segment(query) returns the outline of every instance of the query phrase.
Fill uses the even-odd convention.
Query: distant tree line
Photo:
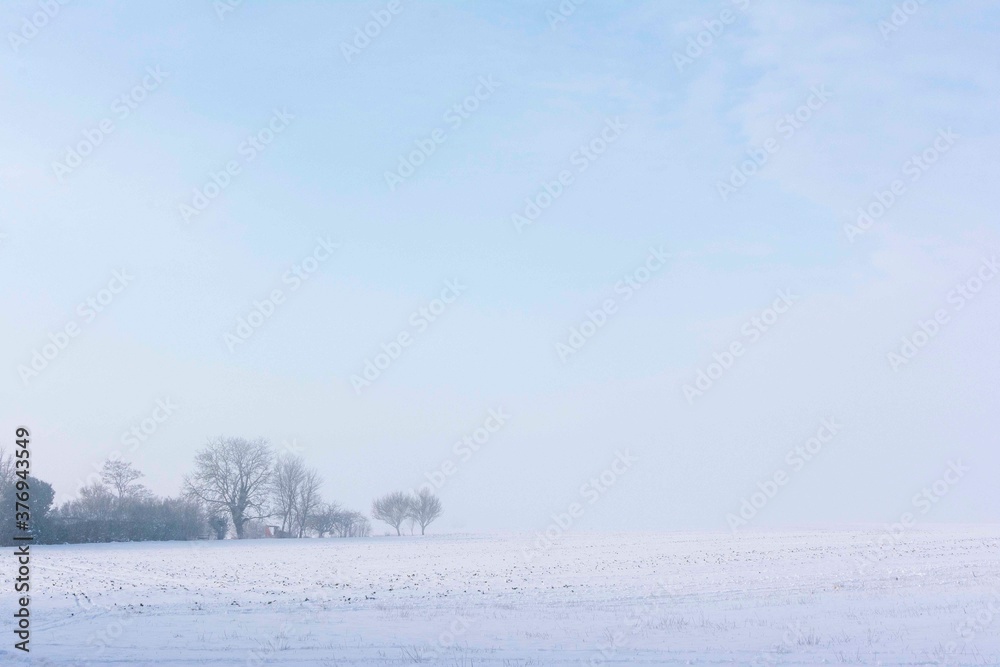
[[[369,537],[372,525],[365,515],[323,500],[320,491],[323,481],[317,470],[307,466],[302,458],[289,454],[275,456],[266,440],[231,437],[212,438],[196,455],[193,472],[185,477],[180,498],[158,498],[139,481],[144,475],[129,462],[118,460],[105,461],[99,479],[81,488],[77,497],[53,508],[54,492],[50,484],[29,476],[32,533],[39,543],[61,543],[210,539],[272,537]],[[396,492],[374,499],[370,516],[394,528],[399,536],[405,524],[413,534],[418,525],[421,533],[442,513],[441,501],[425,488],[415,494]],[[0,543],[7,545],[14,533],[15,473],[13,458],[0,450]]]
[[[81,488],[78,497],[57,507],[52,506],[54,495],[51,485],[32,477],[27,478],[31,531],[38,543],[78,543],[95,542],[198,539],[206,534],[205,512],[197,503],[185,498],[158,498],[137,481],[143,475],[128,463],[119,460],[105,461],[99,480]],[[16,533],[13,495],[14,480],[10,472],[11,458],[0,450],[0,493],[2,497],[0,539],[9,546],[12,537]]]

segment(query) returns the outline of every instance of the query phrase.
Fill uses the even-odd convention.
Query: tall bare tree
[[[312,519],[320,510],[322,503],[320,495],[320,488],[322,484],[322,480],[317,471],[313,469],[307,469],[298,490],[295,506],[295,520],[298,538],[303,537],[306,529]]]
[[[425,488],[421,488],[419,492],[410,499],[410,511],[409,515],[421,528],[421,535],[425,535],[425,528],[442,514],[442,505],[440,499],[431,493],[429,489]]]
[[[372,506],[372,517],[389,525],[396,529],[397,535],[401,535],[400,525],[410,516],[411,497],[402,492],[392,492],[374,500]]]
[[[105,461],[101,473],[102,482],[116,492],[119,500],[129,497],[143,494],[145,490],[142,484],[135,483],[144,475],[130,463],[119,459]]]
[[[300,457],[292,455],[284,455],[278,459],[275,465],[271,488],[275,513],[282,518],[281,529],[284,533],[291,534],[295,521],[295,510],[298,502],[299,492],[306,474],[306,468],[304,462]]]
[[[186,494],[215,510],[222,509],[229,513],[238,539],[243,539],[248,521],[265,517],[270,487],[270,479],[273,455],[267,441],[261,438],[251,440],[238,437],[220,437],[211,441],[196,456],[194,474],[185,478],[184,487]]]

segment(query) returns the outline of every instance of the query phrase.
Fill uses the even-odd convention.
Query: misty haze
[[[0,262],[4,365],[0,374],[1,664],[80,666],[440,665],[462,667],[569,665],[1000,665],[1000,453],[996,445],[1000,318],[1000,238],[995,199],[1000,149],[1000,7],[974,0],[770,3],[757,0],[605,3],[584,0],[114,3],[98,0],[13,0],[0,6]]]

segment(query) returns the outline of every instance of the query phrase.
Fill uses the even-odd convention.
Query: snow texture
[[[12,615],[4,612],[0,663],[50,665],[409,665],[502,666],[607,664],[630,665],[999,665],[1000,653],[1000,527],[914,529],[896,539],[879,530],[799,532],[632,534],[569,534],[540,549],[537,535],[489,535],[37,546],[32,551],[32,631],[30,656],[14,650]],[[11,568],[4,568],[4,590],[13,591]]]

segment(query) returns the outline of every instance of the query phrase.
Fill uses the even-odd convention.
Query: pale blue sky
[[[38,9],[37,2],[4,3],[0,52],[0,264],[6,369],[0,380],[4,440],[22,423],[35,429],[36,474],[54,483],[61,500],[166,396],[179,407],[130,457],[157,493],[176,493],[195,452],[210,435],[239,434],[294,442],[326,478],[326,495],[365,511],[376,493],[419,484],[499,405],[512,417],[440,490],[447,510],[438,529],[541,528],[625,447],[641,459],[579,522],[579,528],[716,528],[826,417],[837,416],[845,430],[759,513],[758,525],[894,520],[956,458],[975,466],[925,521],[996,521],[996,390],[999,281],[988,283],[909,364],[894,372],[885,356],[939,308],[951,309],[948,292],[1000,248],[993,193],[998,177],[998,10],[991,2],[928,2],[886,37],[878,25],[893,12],[891,2],[731,3],[585,3],[553,30],[545,15],[554,3],[408,3],[349,64],[340,50],[384,3],[244,3],[220,20],[211,3],[70,3],[15,49],[9,40]],[[706,394],[690,405],[681,391],[783,289],[801,298]],[[356,395],[349,380],[453,278],[468,288],[368,389]],[[653,245],[672,258],[581,350],[563,365],[555,348],[642,263]],[[37,376],[24,383],[17,371],[59,329],[124,266],[136,279]],[[288,299],[250,339],[230,353],[223,336],[275,287]],[[843,227],[897,177],[906,189],[886,215],[851,244]],[[231,159],[242,169],[205,211],[185,224],[177,208]],[[781,147],[739,191],[722,202],[716,184],[769,137]],[[517,233],[510,216],[567,168],[575,179],[534,224]],[[409,179],[390,193],[383,174],[439,127],[447,137]],[[106,117],[115,130],[60,183],[52,165]],[[319,236],[341,243],[339,252],[294,292],[281,276],[313,251]],[[916,182],[904,174],[904,164],[949,127],[960,137]],[[729,6],[734,20],[682,72],[673,57]],[[247,163],[240,143],[266,126],[277,108],[295,116],[268,147]],[[617,117],[627,128],[580,174],[572,155]],[[482,76],[500,84],[457,129],[444,119],[448,109],[474,93]],[[817,85],[831,94],[790,137],[777,132],[775,123],[804,103]],[[167,76],[125,119],[112,106],[158,66]]]

